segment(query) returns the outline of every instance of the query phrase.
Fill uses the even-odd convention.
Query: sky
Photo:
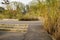
[[[31,1],[33,0],[9,0],[10,2],[15,1],[21,2],[26,5],[27,4]],[[4,8],[6,7],[2,4],[1,3],[2,2],[4,1],[2,0],[0,0],[0,5],[0,7],[4,7]]]
[[[13,1],[19,1],[25,4],[27,4],[31,1],[33,0],[10,0]]]
[[[9,0],[10,2],[15,1],[21,2],[26,5],[27,4],[31,2],[33,0]],[[7,7],[2,4],[1,3],[3,0],[0,0],[0,8],[1,7],[5,7],[3,8]],[[41,1],[43,1],[41,0],[39,0]],[[43,0],[44,1],[46,0]]]
[[[19,3],[19,1],[25,4],[27,4],[31,1],[33,0],[9,0],[12,1],[18,1]],[[4,0],[0,0],[0,4],[2,1]]]

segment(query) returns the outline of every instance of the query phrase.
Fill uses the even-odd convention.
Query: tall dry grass
[[[50,34],[54,39],[59,40],[60,40],[60,12],[59,12],[55,14],[54,12],[53,16],[51,15],[45,15],[44,20],[45,20],[44,25],[45,30],[49,33],[47,34]]]

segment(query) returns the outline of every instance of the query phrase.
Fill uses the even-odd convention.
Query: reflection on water
[[[24,24],[0,24],[0,37],[7,34],[14,34],[17,33],[15,34],[20,33],[25,33],[27,31],[28,25]]]
[[[8,31],[17,32],[15,31],[22,32],[26,32],[28,27],[28,25],[26,24],[0,24],[0,31]]]

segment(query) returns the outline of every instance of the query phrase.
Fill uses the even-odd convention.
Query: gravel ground
[[[49,35],[44,29],[42,25],[31,25],[28,29],[28,31],[25,36],[25,39],[23,40],[52,40],[52,39]]]

